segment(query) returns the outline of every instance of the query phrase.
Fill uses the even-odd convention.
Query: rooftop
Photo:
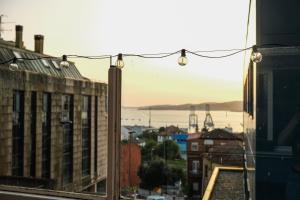
[[[233,133],[227,131],[223,129],[217,128],[218,129],[213,129],[213,130],[208,132],[204,132],[201,134],[201,138],[206,139],[227,139],[234,140],[232,139],[240,140],[240,138],[238,137]]]
[[[0,62],[4,62],[11,59],[15,57],[20,59],[17,62],[18,66],[20,70],[25,70],[38,73],[49,75],[57,77],[66,78],[80,79],[84,79],[84,78],[80,73],[74,64],[75,63],[69,62],[71,66],[67,67],[60,67],[60,63],[61,59],[57,58],[42,58],[45,57],[49,57],[48,55],[40,54],[34,52],[26,49],[19,49],[6,44],[0,41]],[[35,59],[37,60],[22,60],[19,58]]]
[[[202,200],[226,200],[230,199],[239,200],[244,200],[244,193],[243,172],[243,168],[235,167],[215,167],[212,175],[210,179]]]

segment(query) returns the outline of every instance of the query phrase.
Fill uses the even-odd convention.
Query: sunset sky
[[[185,48],[192,51],[202,50],[244,48],[245,42],[248,5],[248,0],[146,0],[37,0],[0,0],[0,13],[8,16],[2,20],[16,22],[12,24],[5,24],[4,29],[13,29],[3,33],[3,39],[8,40],[15,40],[14,25],[19,24],[24,26],[24,43],[27,49],[33,49],[33,34],[41,34],[45,35],[44,53],[59,57],[63,54],[94,55],[125,53],[149,53],[172,52]],[[129,57],[124,59],[125,63],[123,70],[123,93],[122,100],[124,106],[137,106],[153,104],[174,104],[229,101],[242,99],[242,67],[243,53],[231,57],[220,59],[207,59],[197,57],[187,54],[189,64],[183,67],[177,64],[177,60],[180,55],[176,55],[163,59],[145,59]],[[107,82],[107,77],[109,65],[109,60],[98,61],[94,60],[84,60],[74,59],[78,68],[83,75],[89,78]],[[210,55],[220,55],[228,52],[224,52]]]

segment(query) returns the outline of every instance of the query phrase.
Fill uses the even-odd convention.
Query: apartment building
[[[25,49],[22,38],[23,32],[23,26],[16,25],[16,42],[0,40],[0,87],[0,183],[13,185],[79,192],[84,191],[96,192],[98,183],[102,185],[106,178],[107,164],[107,84],[90,80],[82,76],[74,64],[70,61],[68,66],[60,66],[61,59],[44,54],[44,36],[35,34],[35,51]],[[6,61],[17,57],[14,68]]]

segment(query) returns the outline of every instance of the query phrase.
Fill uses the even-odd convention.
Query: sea
[[[177,126],[180,128],[188,128],[190,111],[188,110],[140,110],[136,108],[129,108],[123,107],[122,109],[121,122],[123,126],[128,125],[132,126],[137,125],[149,126],[149,120],[151,117],[151,126],[156,128],[169,126],[172,125]],[[210,111],[215,127],[216,128],[220,128],[231,127],[233,130],[233,132],[243,132],[243,117],[242,119],[243,114],[242,112],[220,111]],[[203,126],[203,123],[205,119],[206,113],[205,111],[195,111],[198,117],[198,125],[200,130]]]

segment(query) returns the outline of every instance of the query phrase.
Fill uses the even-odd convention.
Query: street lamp
[[[151,162],[153,159],[152,160],[153,155],[153,152],[154,148],[152,148],[151,151]]]

